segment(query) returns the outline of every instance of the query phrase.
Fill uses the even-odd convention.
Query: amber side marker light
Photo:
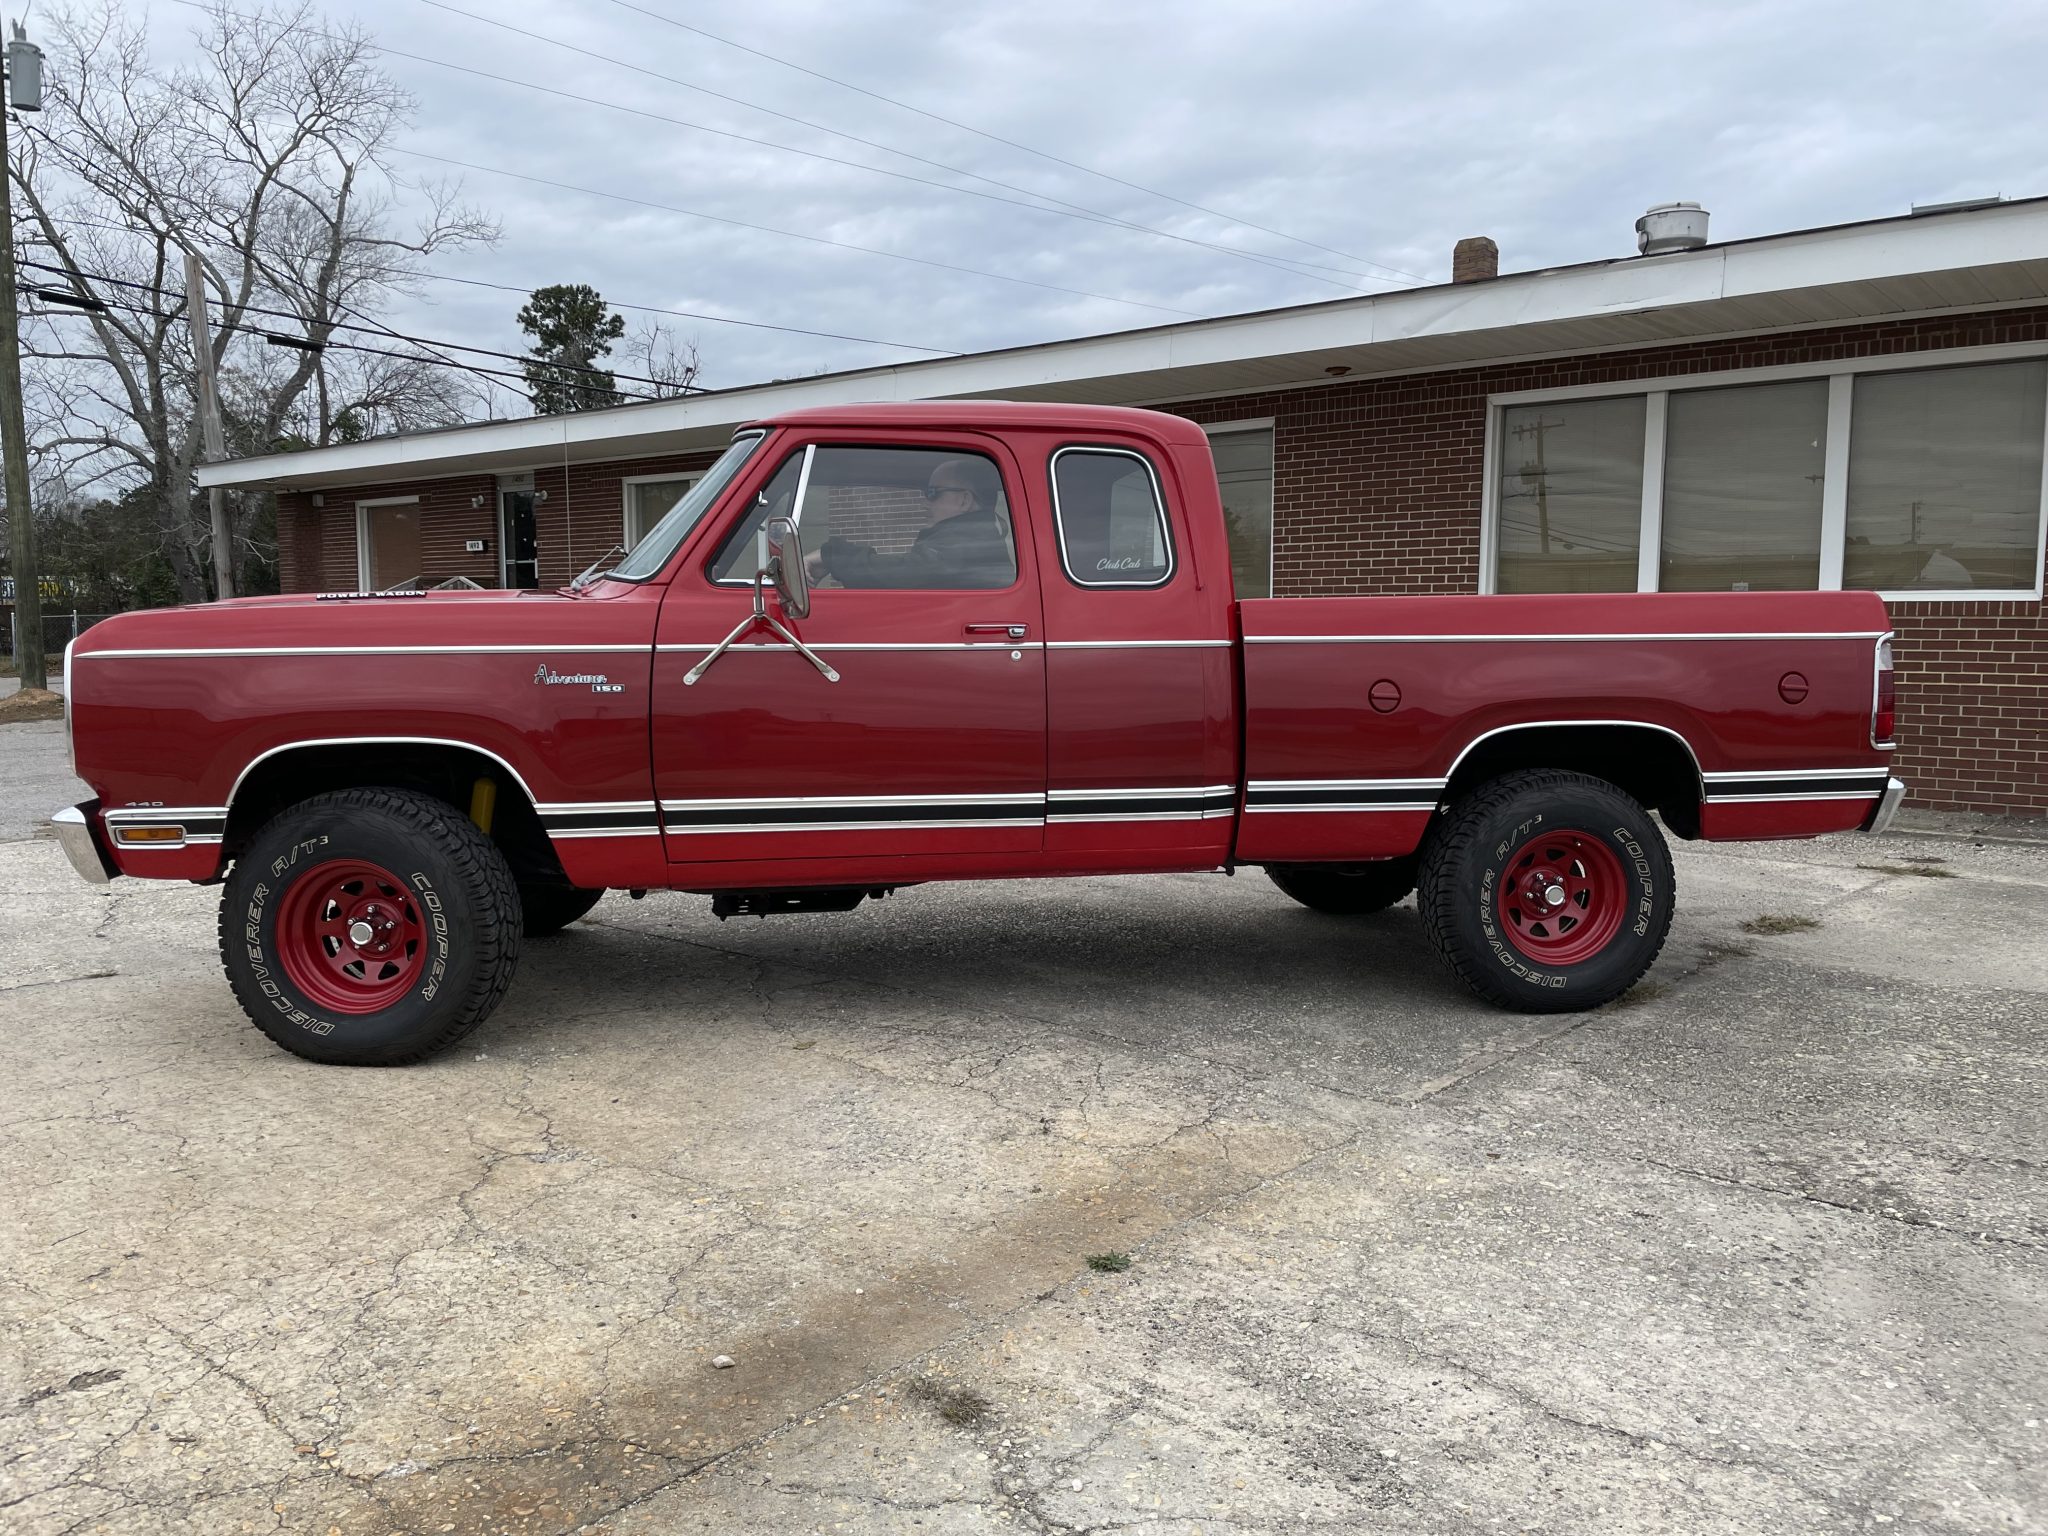
[[[116,840],[123,844],[150,844],[183,842],[184,830],[181,825],[162,825],[158,826],[135,826],[119,828],[116,832]]]

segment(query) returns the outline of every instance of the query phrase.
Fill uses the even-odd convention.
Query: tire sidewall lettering
[[[453,956],[452,932],[445,901],[429,872],[415,869],[405,877],[428,917],[431,950],[421,983],[409,994],[375,1014],[351,1015],[338,1019],[314,1011],[294,990],[275,955],[274,898],[287,888],[300,866],[317,862],[314,856],[334,847],[333,835],[323,833],[299,839],[266,866],[272,882],[259,877],[250,889],[242,921],[242,934],[249,978],[263,1002],[288,1024],[314,1036],[328,1036],[349,1019],[361,1022],[378,1019],[409,1002],[431,1003],[446,983]]]

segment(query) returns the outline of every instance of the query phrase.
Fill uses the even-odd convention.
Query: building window
[[[2048,412],[2048,361],[2033,361],[1865,376],[1855,381],[1846,514],[1844,586],[1895,591],[2011,590],[2032,587],[2042,572],[2038,540],[2043,488],[2044,412]]]
[[[1501,592],[1804,590],[1871,589],[1892,596],[2039,598],[2047,536],[2048,348],[2019,346],[1867,359],[1503,397],[1491,422],[1484,589]]]
[[[1643,396],[1618,399],[1574,401],[1552,406],[1514,407],[1503,411],[1497,509],[1499,536],[1499,592],[1608,592],[1636,590],[1642,495],[1645,409]]]
[[[1824,378],[1790,383],[1674,393],[1668,398],[1658,589],[1668,591],[1815,590],[1819,584],[1822,491],[1829,390]]]
[[[385,591],[419,583],[423,570],[421,515],[417,497],[403,500],[357,504],[359,571],[359,587],[366,591]]]
[[[636,547],[702,476],[702,470],[686,474],[628,477],[622,481],[624,500],[623,543],[628,551]]]
[[[1263,598],[1272,596],[1272,564],[1274,484],[1274,436],[1269,426],[1209,428],[1210,443],[1215,463],[1232,564],[1235,592],[1239,598]]]

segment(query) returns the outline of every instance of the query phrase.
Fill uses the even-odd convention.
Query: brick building
[[[1210,430],[1229,511],[1237,580],[1244,594],[1875,588],[1888,597],[1898,633],[1903,770],[1921,806],[2048,814],[2048,621],[2042,613],[2048,446],[2048,198],[1973,206],[1501,277],[1489,241],[1461,242],[1450,284],[546,418],[489,423],[206,467],[201,483],[276,490],[285,589],[351,589],[462,577],[487,585],[552,585],[652,525],[741,423],[795,408],[854,400],[993,397],[1144,405],[1189,416]]]

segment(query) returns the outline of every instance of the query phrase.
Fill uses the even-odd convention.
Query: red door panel
[[[689,684],[684,679],[752,608],[751,589],[713,583],[708,558],[789,451],[802,452],[807,439],[790,436],[727,514],[727,526],[696,540],[662,607],[654,663],[652,753],[668,858],[679,864],[776,863],[780,882],[860,882],[865,864],[880,881],[912,859],[1036,855],[1044,840],[1046,704],[1039,583],[1029,539],[1016,538],[1017,580],[1006,589],[814,590],[810,615],[791,619],[770,596],[771,611],[839,675],[834,683],[763,626],[741,640]],[[868,435],[835,431],[829,444],[979,453],[1000,465],[1010,515],[1023,522],[1014,463],[999,444],[967,434]],[[848,527],[856,522],[842,497],[837,520]]]

